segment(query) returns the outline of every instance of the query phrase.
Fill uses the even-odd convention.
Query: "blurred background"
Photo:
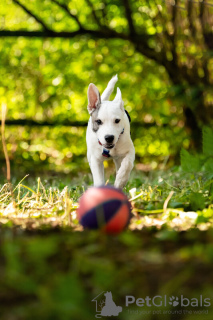
[[[90,82],[95,83],[102,92],[113,75],[118,74],[119,80],[117,84],[121,89],[125,106],[132,118],[131,130],[136,152],[136,169],[144,171],[178,164],[180,149],[184,148],[196,152],[201,150],[201,134],[203,126],[212,126],[213,120],[213,3],[209,1],[170,0],[166,1],[148,0],[144,1],[112,0],[97,1],[93,0],[1,0],[0,9],[0,49],[1,53],[0,64],[0,104],[7,104],[6,136],[7,146],[13,174],[22,175],[27,173],[58,172],[75,175],[89,171],[86,156],[85,130],[89,116],[87,110],[87,89]],[[0,163],[4,170],[5,164],[4,155],[0,144]]]
[[[168,304],[167,311],[142,315],[136,312],[135,304],[127,310],[124,299],[126,295],[133,295],[137,298],[158,295],[174,298],[183,295],[188,299],[212,298],[213,266],[213,130],[213,0],[4,0],[0,0],[0,120],[4,124],[4,106],[7,106],[5,137],[11,168],[11,184],[5,183],[8,172],[2,145],[0,141],[0,246],[0,320],[69,320],[96,319],[94,298],[102,292],[111,291],[116,305],[124,307],[119,320],[176,320],[213,320],[213,309],[202,305],[185,307],[181,315],[172,312],[178,310]],[[94,82],[102,93],[111,77],[116,74],[119,78],[118,85],[121,89],[125,106],[132,119],[131,132],[136,151],[136,161],[132,176],[125,191],[131,196],[134,215],[129,230],[117,236],[106,235],[98,231],[80,231],[76,213],[78,199],[92,181],[86,157],[86,128],[89,117],[87,110],[87,90],[89,83]],[[26,174],[30,174],[29,179],[22,184]],[[107,172],[109,180],[112,171],[110,166]],[[150,311],[150,307],[144,305],[143,311]]]

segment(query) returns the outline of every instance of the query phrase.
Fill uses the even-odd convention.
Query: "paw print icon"
[[[178,297],[175,297],[173,296],[169,298],[170,302],[169,300],[169,304],[175,307],[175,306],[179,305],[179,302]]]

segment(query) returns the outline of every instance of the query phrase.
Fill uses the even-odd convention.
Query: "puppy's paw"
[[[114,187],[119,189],[123,189],[126,184],[126,181],[118,180],[116,178],[115,184],[114,182]]]

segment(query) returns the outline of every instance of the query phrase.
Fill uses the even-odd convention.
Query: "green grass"
[[[186,230],[192,227],[196,227],[203,230],[208,228],[212,225],[213,219],[213,179],[209,172],[190,173],[184,172],[178,167],[165,171],[161,171],[151,172],[146,175],[136,171],[133,172],[132,178],[124,190],[131,202],[133,209],[133,217],[129,226],[131,230],[154,226],[159,229],[166,227],[181,231]],[[26,176],[16,184],[12,185],[7,183],[1,186],[0,193],[0,223],[8,225],[12,224],[17,225],[24,229],[30,226],[34,228],[39,228],[56,226],[61,227],[70,227],[74,230],[82,230],[76,218],[76,210],[78,206],[78,201],[83,192],[92,184],[86,175],[70,182],[69,177],[54,176],[48,180],[39,178],[35,179]],[[112,175],[109,179],[109,183],[113,183]]]

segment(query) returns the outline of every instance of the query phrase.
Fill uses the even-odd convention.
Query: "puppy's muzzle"
[[[114,135],[107,135],[106,134],[105,139],[108,144],[112,144],[112,143],[114,139]]]
[[[103,138],[105,138],[106,144],[104,144],[104,147],[108,149],[112,149],[114,146],[113,142],[114,138],[114,135],[107,135]]]

